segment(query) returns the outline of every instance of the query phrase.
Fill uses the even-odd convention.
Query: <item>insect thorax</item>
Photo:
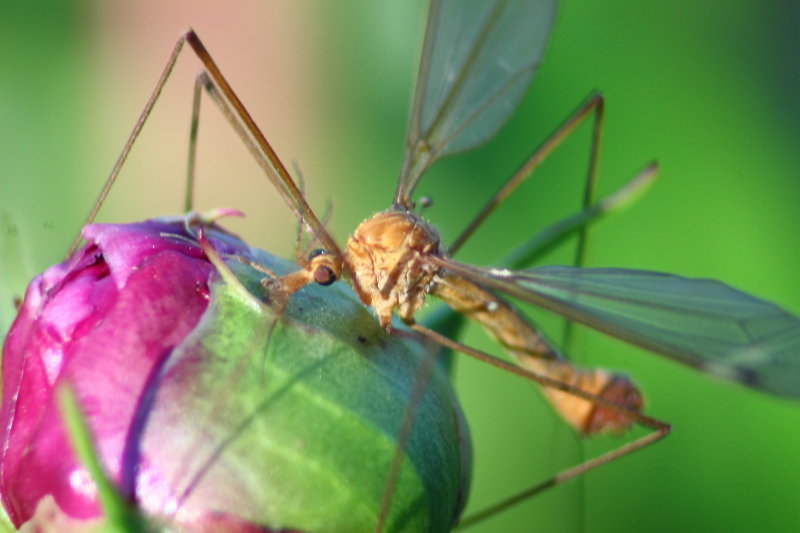
[[[428,257],[439,253],[439,236],[436,230],[412,212],[390,210],[379,213],[361,223],[347,241],[344,263],[351,276],[353,286],[363,302],[375,310],[383,327],[389,326],[393,310],[397,309],[398,316],[405,321],[411,320],[415,312],[424,304],[425,298],[431,287],[433,279],[439,269]]]

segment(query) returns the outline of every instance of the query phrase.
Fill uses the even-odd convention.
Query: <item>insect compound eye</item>
[[[317,284],[325,286],[329,285],[335,282],[339,271],[335,259],[328,250],[321,248],[316,249],[309,253],[308,258],[310,265],[313,269],[313,279]]]
[[[309,253],[308,258],[309,261],[319,256],[324,255],[328,253],[328,251],[322,248],[319,248],[314,250]]]
[[[336,281],[336,276],[332,269],[326,265],[322,265],[317,267],[314,271],[313,277],[315,282],[320,285],[325,286],[332,284]]]

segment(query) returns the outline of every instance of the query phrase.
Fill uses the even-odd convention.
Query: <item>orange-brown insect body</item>
[[[442,273],[437,279],[431,292],[443,300],[456,311],[477,322],[512,354],[522,367],[538,374],[578,388],[634,410],[640,410],[643,405],[643,398],[636,386],[623,376],[600,369],[589,369],[581,368],[567,361],[547,343],[533,325],[507,302],[477,284],[458,276]],[[625,430],[633,423],[632,419],[616,411],[556,389],[547,387],[542,389],[544,395],[565,420],[577,430],[583,434],[616,433]]]
[[[349,238],[344,253],[343,264],[351,279],[351,284],[365,305],[372,307],[378,316],[382,327],[390,327],[392,313],[396,309],[399,317],[406,322],[412,322],[414,313],[424,305],[426,295],[430,292],[439,269],[427,256],[440,254],[440,240],[437,231],[417,215],[409,211],[390,210],[376,214],[360,224]]]
[[[348,274],[352,285],[364,304],[374,309],[383,327],[388,328],[394,311],[407,323],[413,323],[415,313],[423,306],[427,295],[432,292],[458,312],[479,323],[515,357],[523,367],[539,374],[579,388],[635,410],[642,408],[642,395],[627,378],[598,369],[582,369],[571,364],[554,351],[537,330],[508,303],[473,282],[451,274],[436,265],[430,256],[442,256],[439,236],[434,228],[413,212],[397,210],[389,210],[377,214],[361,223],[348,240],[341,264]],[[580,432],[590,434],[621,431],[630,426],[633,421],[617,412],[558,390],[546,388],[543,393],[564,418]]]

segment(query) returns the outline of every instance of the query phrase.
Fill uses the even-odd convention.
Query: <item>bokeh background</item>
[[[0,2],[0,323],[4,332],[13,316],[12,295],[20,295],[28,278],[62,257],[111,166],[180,31],[191,24],[197,30],[284,160],[301,168],[312,207],[332,203],[331,231],[342,240],[361,219],[388,205],[397,174],[424,14],[423,2],[168,2],[33,1],[24,3]],[[489,193],[592,89],[602,89],[607,99],[601,190],[609,193],[654,157],[662,166],[660,182],[634,208],[594,229],[590,264],[642,268],[720,279],[800,314],[798,227],[800,223],[800,6],[790,1],[639,2],[570,0],[562,4],[547,55],[531,91],[506,128],[488,146],[437,164],[418,190],[435,198],[428,215],[451,240]],[[674,434],[662,443],[586,476],[583,481],[521,505],[473,531],[585,530],[590,531],[800,531],[800,405],[715,380],[664,359],[592,333],[580,333],[577,352],[588,363],[621,369],[633,376],[647,394],[649,413],[674,423]],[[476,456],[471,508],[478,508],[614,444],[612,438],[578,447],[524,382],[466,361],[459,368],[457,384],[472,429]],[[181,210],[192,79],[200,64],[186,53],[100,217],[103,221],[127,221]],[[295,222],[214,109],[202,115],[197,208],[232,206],[246,211],[249,218],[230,225],[252,242],[277,253],[291,256]],[[577,208],[588,143],[587,127],[570,139],[465,248],[459,258],[486,265],[542,227]],[[494,348],[478,331],[469,331],[467,341],[485,349]],[[570,252],[562,250],[548,261],[567,262]]]

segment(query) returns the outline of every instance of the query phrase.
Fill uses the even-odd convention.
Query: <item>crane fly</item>
[[[511,114],[530,83],[543,54],[555,12],[555,0],[470,2],[431,0],[403,159],[391,207],[362,221],[341,248],[306,201],[301,191],[196,34],[190,30],[177,41],[157,84],[86,222],[92,221],[110,189],[185,44],[189,45],[205,66],[197,82],[217,104],[318,248],[302,260],[299,270],[277,277],[277,284],[287,297],[309,284],[329,285],[339,280],[347,281],[385,329],[391,330],[394,315],[416,332],[438,343],[544,385],[544,395],[568,424],[583,435],[623,431],[636,422],[652,429],[650,433],[626,445],[570,469],[496,506],[490,513],[664,437],[669,431],[669,425],[642,414],[643,395],[627,378],[604,370],[581,368],[568,361],[553,342],[500,295],[505,295],[710,373],[777,395],[800,398],[800,366],[793,356],[800,346],[800,320],[777,306],[715,281],[632,269],[561,266],[525,268],[533,255],[523,249],[502,268],[479,267],[456,261],[454,255],[492,211],[576,126],[594,116],[594,131],[584,212],[550,229],[549,242],[577,233],[581,239],[585,226],[619,199],[613,196],[595,203],[594,190],[603,102],[599,95],[590,96],[543,145],[529,156],[449,247],[442,244],[437,231],[416,209],[412,194],[425,171],[444,156],[470,149],[490,139]],[[479,324],[520,363],[510,364],[450,339],[417,323],[414,318],[431,294],[439,298],[456,311]],[[394,465],[389,472],[383,508],[375,530],[382,530],[392,496]],[[402,453],[403,439],[413,421],[413,394],[399,433],[396,458]],[[627,185],[632,190],[652,180],[657,169],[650,164]]]

